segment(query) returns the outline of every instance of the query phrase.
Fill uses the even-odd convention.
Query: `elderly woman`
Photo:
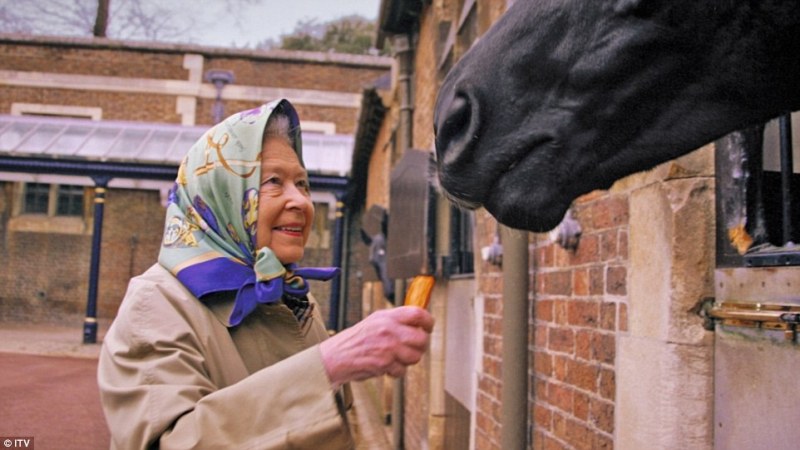
[[[434,319],[422,308],[404,307],[377,312],[358,324],[328,339],[317,304],[308,293],[307,279],[331,279],[337,269],[298,267],[315,213],[310,199],[308,175],[303,166],[298,116],[290,103],[282,99],[232,116],[216,126],[191,148],[181,166],[170,197],[158,263],[132,280],[116,318],[105,337],[99,363],[98,378],[102,403],[112,436],[112,448],[290,448],[329,449],[352,448],[353,442],[344,411],[347,406],[346,383],[382,374],[401,376],[409,365],[418,362],[427,346]]]

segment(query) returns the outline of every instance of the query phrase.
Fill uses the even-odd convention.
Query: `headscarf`
[[[338,268],[299,268],[294,264],[284,266],[268,246],[256,250],[256,226],[260,183],[262,142],[266,123],[273,112],[279,110],[288,116],[294,149],[302,165],[302,147],[298,115],[288,100],[277,100],[257,108],[232,115],[212,128],[192,146],[180,165],[176,181],[169,194],[164,233],[158,261],[198,298],[202,300],[217,292],[236,291],[234,306],[229,321],[231,326],[237,325],[261,303],[274,303],[285,297],[292,300],[305,299],[309,289],[306,279],[328,280],[338,274]]]

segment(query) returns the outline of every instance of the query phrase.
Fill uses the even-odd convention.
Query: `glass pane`
[[[50,148],[45,150],[47,153],[54,154],[58,154],[71,155],[75,154],[81,145],[92,130],[92,127],[84,126],[69,126],[65,132],[60,136]]]
[[[780,137],[778,119],[767,122],[764,133],[764,171],[780,172],[781,168],[780,157]],[[792,150],[793,166],[793,173],[800,173],[800,112],[791,113],[793,152]]]
[[[784,181],[782,173],[781,140],[780,126],[777,119],[767,123],[764,131],[763,170],[760,181],[761,199],[754,207],[763,211],[763,219],[769,242],[777,246],[783,246],[791,242],[796,242],[800,241],[800,178],[800,114],[795,113],[791,114],[791,154],[792,170],[786,174],[788,183],[784,187]]]
[[[38,127],[28,139],[20,145],[19,149],[21,152],[40,153],[44,151],[57,135],[64,127],[60,125],[43,125]]]
[[[165,159],[176,163],[180,163],[189,150],[202,136],[202,132],[193,132],[183,131],[178,140],[174,142],[171,148],[167,150],[167,154],[163,155]]]
[[[97,129],[79,150],[76,156],[82,156],[88,158],[94,158],[101,157],[107,154],[115,140],[120,133],[120,129]]]
[[[34,126],[33,124],[21,123],[14,123],[0,134],[0,150],[5,151],[14,151],[22,139]]]
[[[169,149],[177,135],[177,131],[155,131],[150,137],[144,145],[137,157],[138,159],[148,161],[162,161],[164,160]]]
[[[458,248],[460,260],[459,262],[461,273],[474,273],[473,254],[473,225],[472,212],[460,210],[458,212],[459,216],[458,233],[457,237],[458,241]]]
[[[58,185],[58,192],[56,215],[66,216],[81,216],[83,213],[83,206],[84,188],[80,186],[62,185]]]
[[[148,136],[149,132],[148,130],[136,129],[128,129],[124,131],[119,139],[105,156],[111,159],[128,159],[132,160],[138,158],[138,154],[139,148]]]
[[[49,184],[35,183],[25,183],[25,190],[23,210],[24,213],[39,214],[47,214],[48,210],[49,191],[50,187]]]

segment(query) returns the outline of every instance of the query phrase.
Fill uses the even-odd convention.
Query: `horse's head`
[[[440,182],[451,198],[468,207],[485,206],[502,224],[541,232],[556,226],[575,197],[592,190],[609,187],[615,180],[686,153],[730,131],[800,107],[800,10],[796,0],[590,0],[518,0],[506,13],[453,68],[442,85],[436,107],[436,147]]]

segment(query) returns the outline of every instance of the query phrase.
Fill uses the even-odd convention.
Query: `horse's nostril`
[[[466,127],[469,123],[470,117],[470,105],[468,99],[462,96],[456,96],[451,103],[447,116],[443,124],[443,129],[442,131],[447,139],[453,139],[463,132]]]
[[[436,145],[440,163],[449,164],[464,156],[464,151],[468,149],[474,130],[473,106],[469,98],[462,94],[456,94],[449,103],[439,106],[442,107],[440,120],[436,129]]]
[[[437,100],[434,122],[436,126],[435,132],[436,160],[440,185],[447,198],[457,205],[470,209],[475,209],[481,205],[485,196],[485,184],[478,181],[486,175],[480,171],[481,165],[475,161],[475,146],[479,132],[479,104],[471,92],[452,88],[446,81]]]

